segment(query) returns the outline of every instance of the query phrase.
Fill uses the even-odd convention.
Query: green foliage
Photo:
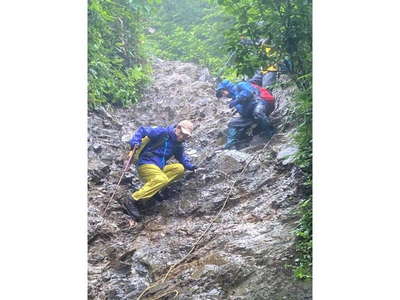
[[[143,46],[144,17],[150,12],[150,4],[154,1],[146,0],[90,0],[88,7],[88,99],[90,107],[105,103],[109,103],[120,106],[125,106],[134,103],[139,99],[140,93],[144,86],[148,82],[150,70],[146,63],[146,58]]]
[[[296,278],[304,280],[312,278],[312,202],[311,197],[301,203],[299,210],[301,217],[299,224],[295,231],[297,238],[296,251],[297,249],[297,258],[295,259],[294,274]]]
[[[234,23],[228,30],[226,34],[227,43],[230,50],[236,52],[235,66],[237,70],[238,74],[252,76],[256,70],[281,62],[286,57],[290,59],[294,65],[294,78],[299,87],[304,83],[297,81],[296,77],[311,73],[312,47],[312,29],[311,25],[312,19],[312,8],[311,1],[305,0],[217,0],[227,14],[231,14],[234,19]],[[267,40],[265,44],[274,50],[275,55],[269,56],[265,54],[265,48],[260,46],[261,39]],[[241,38],[247,41],[247,43],[241,42]]]
[[[183,0],[179,1],[171,0],[164,0],[155,14],[151,18],[151,27],[156,31],[148,35],[148,49],[156,56],[164,59],[173,60],[177,60],[185,62],[191,62],[208,67],[211,73],[216,74],[222,67],[228,58],[227,50],[224,46],[224,40],[223,33],[225,26],[230,26],[232,18],[227,17],[222,11],[218,9],[215,3],[207,0]]]
[[[294,111],[293,118],[296,123],[296,129],[295,140],[298,145],[300,150],[295,157],[297,165],[304,171],[307,176],[311,176],[312,172],[312,92],[311,87],[300,91],[295,97]],[[311,86],[311,82],[307,85]],[[311,81],[311,78],[308,79]]]
[[[295,231],[297,238],[296,250],[298,254],[295,263],[294,273],[297,278],[302,279],[307,279],[311,278],[312,270],[312,101],[311,76],[304,76],[302,80],[311,82],[307,84],[308,88],[300,91],[296,96],[295,101],[293,117],[296,123],[296,132],[294,136],[295,140],[299,147],[299,151],[295,156],[295,162],[303,171],[305,175],[304,189],[306,198],[300,205],[298,212],[301,218]]]

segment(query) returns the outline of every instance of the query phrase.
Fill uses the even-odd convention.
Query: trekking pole
[[[135,146],[129,153],[129,158],[121,175],[118,182],[116,187],[112,195],[103,212],[102,216],[104,217],[105,214],[109,205],[113,199],[120,184],[124,175],[127,171],[129,168],[131,164],[131,162],[137,149],[137,148],[136,144]]]

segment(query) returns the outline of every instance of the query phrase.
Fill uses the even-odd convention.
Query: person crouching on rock
[[[216,96],[218,99],[222,97],[227,97],[232,99],[229,103],[229,108],[234,108],[240,115],[240,117],[232,119],[228,124],[227,139],[224,149],[237,149],[240,143],[249,139],[248,132],[255,125],[262,136],[269,140],[273,134],[274,130],[267,117],[266,106],[266,102],[260,98],[258,89],[248,82],[243,81],[235,84],[227,80],[223,80],[218,85],[216,89]]]
[[[134,134],[130,141],[130,145],[132,149],[140,147],[141,151],[137,161],[136,166],[140,178],[144,183],[144,185],[123,201],[123,206],[128,210],[129,214],[135,221],[139,221],[141,217],[138,207],[138,200],[151,198],[172,182],[182,177],[185,169],[193,171],[198,167],[192,164],[189,159],[185,156],[183,142],[187,140],[191,137],[193,129],[193,125],[191,121],[187,120],[182,120],[178,124],[167,127],[140,127]],[[173,155],[180,163],[165,164]]]

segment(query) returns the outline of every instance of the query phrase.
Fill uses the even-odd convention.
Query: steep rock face
[[[297,151],[290,141],[289,134],[292,129],[287,117],[292,90],[287,88],[274,91],[278,104],[272,118],[279,131],[267,145],[260,137],[254,137],[249,146],[239,151],[220,149],[225,139],[225,132],[231,113],[224,100],[217,100],[214,96],[214,85],[207,71],[192,64],[157,60],[154,65],[155,83],[148,90],[143,102],[131,109],[100,109],[89,112],[88,158],[89,162],[88,177],[89,188],[88,201],[88,269],[89,299],[137,299],[149,285],[155,284],[141,299],[168,299],[174,296],[178,299],[311,299],[311,287],[309,283],[301,283],[294,280],[287,266],[293,261],[294,230],[298,217],[292,212],[303,196],[301,186],[302,174],[291,162],[287,155]],[[126,216],[117,202],[113,200],[103,218],[103,212],[115,188],[122,171],[128,148],[127,142],[135,130],[141,125],[171,125],[182,119],[192,119],[195,125],[194,136],[186,145],[186,152],[200,168],[196,173],[187,172],[183,178],[169,187],[170,198],[161,202],[149,201],[143,211],[144,221],[133,228],[129,228]],[[114,199],[122,199],[141,185],[133,167],[124,178]]]

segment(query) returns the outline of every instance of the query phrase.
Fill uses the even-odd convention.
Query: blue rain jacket
[[[257,94],[256,89],[252,85],[247,82],[243,81],[235,84],[225,79],[219,83],[217,87],[217,91],[223,89],[227,90],[229,92],[228,97],[232,99],[229,104],[229,107],[234,107],[239,112],[242,117],[248,118],[252,117],[253,110],[256,103],[255,98],[255,94]]]
[[[185,156],[183,143],[178,141],[175,132],[175,126],[174,125],[167,127],[139,127],[130,141],[131,148],[136,145],[140,146],[142,138],[148,136],[151,140],[142,151],[136,164],[138,166],[145,164],[152,164],[156,165],[162,170],[165,166],[167,161],[173,156],[187,169],[192,169],[193,167],[189,159]]]

